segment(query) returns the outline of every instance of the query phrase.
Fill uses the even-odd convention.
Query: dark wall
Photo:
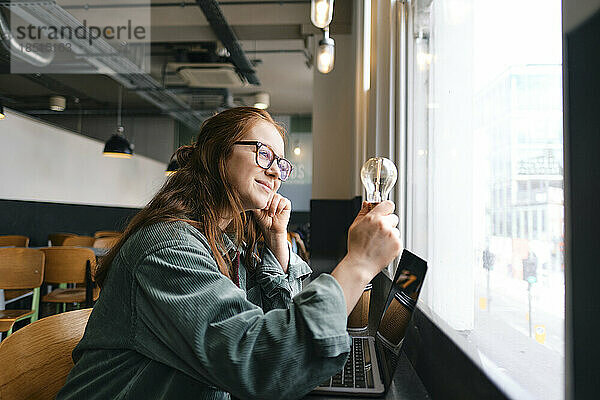
[[[357,197],[349,200],[311,200],[310,222],[311,246],[311,267],[313,270],[313,276],[316,276],[322,272],[331,272],[337,263],[343,258],[347,251],[347,232],[354,219],[360,210],[361,204],[361,198]]]
[[[84,235],[90,235],[99,230],[113,230],[122,231],[130,220],[140,209],[133,208],[81,205],[41,202],[6,200],[0,200],[0,235],[6,235],[11,234],[28,236],[30,240],[30,246],[47,246],[47,238],[49,233],[63,232]],[[309,222],[309,213],[303,212],[292,212],[289,227],[293,228]]]
[[[0,200],[0,234],[16,234],[30,237],[30,246],[47,246],[47,238],[49,233],[62,232],[90,235],[99,230],[123,230],[130,218],[140,210],[133,208],[94,206],[11,200]]]
[[[600,221],[599,197],[600,190],[600,12],[566,35],[565,86],[565,159],[566,264],[566,325],[567,399],[581,399],[598,398],[598,376],[600,372],[600,348],[597,338],[600,327],[600,298],[597,293],[600,274],[598,245]]]

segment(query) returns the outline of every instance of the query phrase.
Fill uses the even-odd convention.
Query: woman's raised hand
[[[398,223],[398,217],[393,213],[395,206],[392,201],[384,201],[369,211],[368,203],[364,202],[361,210],[349,229],[348,238],[348,252],[344,258],[330,274],[339,282],[344,294],[348,314],[351,312],[362,293],[365,286],[370,281],[397,256],[403,248],[399,230],[396,227]]]
[[[397,216],[393,212],[395,208],[395,204],[390,201],[385,201],[380,203],[369,212],[368,202],[363,202],[362,208],[349,229],[348,238],[348,257],[353,260],[362,265],[369,265],[372,269],[373,277],[397,257],[403,248],[399,230],[397,228],[399,220]]]

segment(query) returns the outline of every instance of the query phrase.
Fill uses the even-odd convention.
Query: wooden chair
[[[48,235],[49,246],[62,246],[65,239],[69,237],[77,236],[76,234],[68,233],[52,233]]]
[[[0,332],[8,332],[7,335],[11,334],[14,323],[27,318],[32,322],[38,319],[40,292],[40,286],[43,280],[45,255],[42,251],[34,249],[22,248],[2,248],[0,251],[0,289],[33,289],[32,307],[28,310],[4,310],[4,304],[1,305],[0,316]]]
[[[66,303],[85,303],[87,307],[91,307],[93,300],[96,300],[99,294],[99,290],[94,290],[94,283],[92,279],[92,273],[96,264],[96,258],[93,250],[78,247],[56,246],[39,249],[45,253],[45,267],[44,282],[58,284],[84,284],[84,287],[62,288],[56,289],[42,297],[42,302],[63,303],[63,312],[66,307]]]
[[[116,236],[121,236],[122,234],[122,232],[114,231],[96,231],[94,235],[95,238],[109,237]]]
[[[30,239],[26,236],[16,235],[3,235],[1,236],[0,237],[0,246],[7,246],[24,247],[28,247]]]
[[[67,376],[73,366],[71,353],[82,337],[92,309],[82,309],[44,318],[21,329],[0,343],[0,359],[7,363],[0,368],[0,398],[13,400],[46,399],[55,399],[59,391],[65,383]]]
[[[89,247],[93,247],[94,242],[95,238],[90,236],[71,236],[64,239],[62,246],[74,246]]]
[[[120,235],[118,236],[102,237],[95,239],[95,240],[92,247],[97,248],[102,248],[109,249],[113,247],[119,240],[120,239]]]
[[[30,241],[29,237],[25,236],[17,235],[4,235],[0,237],[0,247],[3,246],[28,247]],[[29,295],[33,294],[33,292],[29,290],[5,290],[4,295],[5,304],[11,303]]]

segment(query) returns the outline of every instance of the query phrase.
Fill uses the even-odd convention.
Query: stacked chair
[[[109,249],[120,239],[121,232],[109,231],[96,232],[96,237],[79,235],[68,233],[58,233],[49,235],[49,241],[54,246],[41,248],[27,248],[30,239],[26,236],[12,235],[0,235],[0,295],[0,333],[1,340],[4,332],[6,337],[11,336],[15,323],[23,320],[33,322],[38,319],[40,302],[55,303],[57,313],[66,311],[67,303],[91,307],[99,295],[100,290],[93,281],[92,274],[96,266],[96,255],[94,250],[86,247],[95,247]],[[32,296],[32,305],[29,309],[6,310],[6,304],[22,299],[27,296]],[[42,284],[53,284],[55,289],[45,294],[40,293]],[[22,304],[19,308],[27,308]]]
[[[0,332],[7,332],[7,336],[11,334],[14,323],[21,320],[28,319],[32,322],[37,320],[39,311],[40,287],[42,283],[44,275],[45,259],[45,253],[39,250],[24,248],[0,248],[0,289],[26,289],[28,292],[33,291],[32,308],[27,310],[0,310]]]
[[[95,232],[94,237],[97,238],[120,236],[122,235],[122,232],[114,231],[108,231],[104,230],[106,231],[99,231]]]
[[[113,247],[119,240],[121,236],[112,236],[108,237],[104,237],[96,238],[94,242],[92,247],[97,248],[109,249]]]
[[[77,236],[72,236],[68,237],[63,240],[62,246],[73,246],[88,247],[92,247],[94,243],[95,238],[90,236],[85,236],[75,235]]]
[[[30,239],[26,236],[16,235],[2,235],[0,238],[0,247],[28,247]],[[33,293],[32,291],[28,290],[5,290],[5,304],[13,302]]]
[[[49,302],[57,304],[57,312],[59,312],[59,305],[63,304],[63,311],[66,311],[66,303],[84,303],[87,307],[91,307],[93,301],[97,299],[99,292],[92,279],[92,273],[96,264],[96,257],[93,250],[84,248],[60,246],[53,246],[40,249],[45,255],[45,269],[44,282],[51,284],[60,284],[60,287],[47,294],[42,297],[42,302]],[[64,287],[68,284],[74,285],[80,284],[85,287]]]
[[[0,235],[0,247],[7,247],[11,246],[18,247],[28,247],[30,239],[26,236],[16,235]]]
[[[65,239],[69,238],[70,237],[78,236],[78,235],[71,233],[52,233],[48,235],[48,241],[49,246],[62,246]]]

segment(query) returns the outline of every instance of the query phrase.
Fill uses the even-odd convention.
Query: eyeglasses
[[[280,175],[279,179],[282,181],[286,181],[290,176],[294,166],[286,159],[276,156],[273,150],[267,145],[259,141],[238,141],[233,144],[248,145],[252,145],[256,146],[256,164],[261,168],[267,170],[271,167],[274,161],[277,161],[277,165],[280,171]]]

